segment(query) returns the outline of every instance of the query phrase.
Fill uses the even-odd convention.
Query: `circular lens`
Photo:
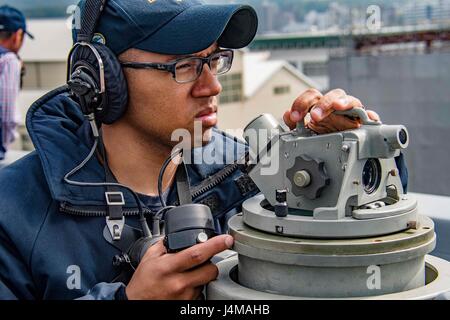
[[[364,189],[367,194],[371,194],[377,190],[380,184],[381,180],[381,167],[380,163],[378,159],[369,159],[365,164],[363,169],[362,176],[362,180]]]
[[[407,143],[407,139],[408,140],[406,131],[403,128],[399,133],[399,139],[401,144],[405,145]]]

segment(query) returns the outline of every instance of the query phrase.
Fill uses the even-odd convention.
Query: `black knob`
[[[274,207],[275,215],[278,217],[286,217],[288,213],[288,207],[286,203],[276,203]]]
[[[274,207],[275,215],[278,217],[286,217],[288,213],[288,206],[286,202],[287,200],[287,190],[276,190],[276,200],[277,202]]]
[[[285,190],[276,190],[276,201],[279,202],[286,202],[287,198],[287,191]]]

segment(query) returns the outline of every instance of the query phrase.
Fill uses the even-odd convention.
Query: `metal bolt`
[[[417,231],[418,227],[418,222],[416,221],[410,221],[407,223],[407,227],[411,229],[416,229]]]
[[[302,187],[307,187],[311,182],[311,177],[309,173],[305,170],[300,170],[302,171],[297,171],[294,175],[294,183],[299,187],[304,188]]]
[[[120,229],[119,225],[115,224],[113,226],[113,230],[114,238],[119,237],[120,239],[121,232],[120,234]]]
[[[350,146],[345,144],[344,144],[341,149],[343,152],[348,152],[350,150]]]
[[[359,185],[359,181],[355,181],[357,180],[353,181],[354,186],[355,185]]]
[[[346,171],[347,167],[347,164],[345,164],[342,166],[342,170],[345,171]]]
[[[281,235],[284,231],[284,228],[281,226],[276,226],[276,231],[277,233],[281,233]]]
[[[394,169],[390,170],[389,174],[394,177],[397,176],[397,169]]]

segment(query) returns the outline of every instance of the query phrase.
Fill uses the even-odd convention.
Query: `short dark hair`
[[[14,33],[15,32],[9,31],[0,31],[0,40],[5,40],[10,38]]]

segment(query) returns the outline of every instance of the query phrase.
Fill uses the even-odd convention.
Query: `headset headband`
[[[86,0],[84,8],[81,14],[81,29],[77,36],[77,42],[91,42],[96,27],[100,17],[106,5],[107,0]]]
[[[107,0],[82,0],[80,6],[82,8],[81,17],[81,27],[79,31],[76,35],[76,42],[69,53],[67,67],[67,83],[71,90],[72,96],[76,98],[84,114],[89,117],[93,116],[100,123],[110,124],[120,118],[126,112],[128,97],[126,80],[123,74],[120,64],[115,55],[107,46],[101,43],[93,42],[94,34],[101,16],[107,5]]]

